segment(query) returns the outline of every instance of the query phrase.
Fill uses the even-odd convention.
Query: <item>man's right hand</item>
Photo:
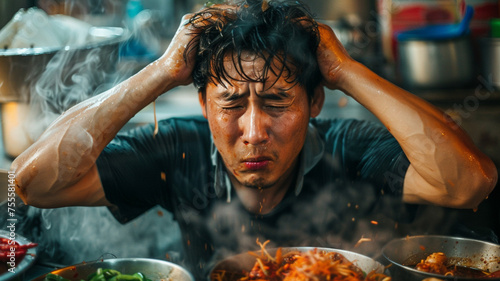
[[[196,49],[185,52],[187,47],[195,48],[197,47],[189,43],[194,40],[196,31],[194,27],[189,22],[193,15],[194,14],[186,14],[183,18],[169,46],[163,55],[155,64],[160,64],[164,70],[169,76],[169,80],[175,83],[172,87],[183,85],[189,85],[192,81],[191,74],[194,68],[195,61]]]
[[[191,84],[193,79],[191,75],[195,65],[195,59],[198,46],[198,40],[196,35],[203,31],[203,28],[208,25],[214,24],[217,20],[221,19],[220,15],[235,12],[236,6],[221,4],[217,4],[203,9],[196,13],[185,15],[182,20],[169,46],[157,63],[161,64],[168,75],[168,80],[174,83],[172,87]]]

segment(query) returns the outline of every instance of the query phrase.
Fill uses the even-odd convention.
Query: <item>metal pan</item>
[[[412,236],[407,238],[396,239],[391,241],[383,247],[382,252],[383,256],[392,264],[389,268],[390,274],[394,280],[421,280],[432,277],[447,280],[475,280],[471,278],[446,276],[428,273],[419,271],[407,265],[414,264],[425,258],[430,254],[437,252],[442,252],[448,257],[452,257],[455,262],[459,265],[478,269],[490,272],[494,272],[500,270],[500,245],[495,244],[478,240],[457,237],[443,236]],[[500,278],[488,278],[488,280],[500,280]]]
[[[161,280],[195,281],[190,272],[176,264],[166,261],[144,258],[118,258],[116,259],[108,259],[92,262],[79,264],[52,271],[51,273],[58,275],[72,281],[86,280],[87,276],[96,272],[98,268],[112,269],[117,270],[125,274],[132,274],[137,272],[141,272],[149,278],[156,281]],[[43,281],[46,275],[42,275],[32,280],[33,281]]]
[[[374,271],[378,273],[384,273],[385,267],[380,263],[371,258],[354,252],[343,250],[328,248],[302,247],[282,247],[282,254],[284,255],[291,252],[306,252],[315,249],[321,252],[335,252],[339,253],[352,262],[363,271],[368,273]],[[255,256],[251,255],[248,253],[242,253],[223,260],[215,265],[208,278],[211,280],[212,273],[222,270],[226,272],[223,278],[223,281],[232,281],[236,280],[240,277],[242,277],[242,272],[247,272],[251,270],[256,260]],[[267,250],[270,255],[275,255],[277,248]]]

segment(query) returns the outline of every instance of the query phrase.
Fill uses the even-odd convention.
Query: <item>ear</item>
[[[201,106],[202,113],[205,118],[207,118],[206,109],[206,92],[205,94],[201,91],[198,92],[200,106]]]
[[[310,117],[314,118],[318,116],[320,113],[322,109],[324,103],[325,97],[324,86],[321,84],[314,89],[314,93],[311,101],[310,108]]]

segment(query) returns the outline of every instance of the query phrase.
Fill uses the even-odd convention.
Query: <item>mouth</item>
[[[266,157],[257,157],[253,158],[248,158],[243,160],[244,165],[248,170],[252,170],[252,171],[265,169],[269,164],[271,160],[270,158]]]

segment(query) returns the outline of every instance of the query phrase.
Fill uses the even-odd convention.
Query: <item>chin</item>
[[[253,189],[267,189],[272,187],[273,185],[274,187],[274,183],[271,183],[266,180],[262,178],[257,178],[259,179],[255,179],[244,181],[241,182],[243,186]]]

